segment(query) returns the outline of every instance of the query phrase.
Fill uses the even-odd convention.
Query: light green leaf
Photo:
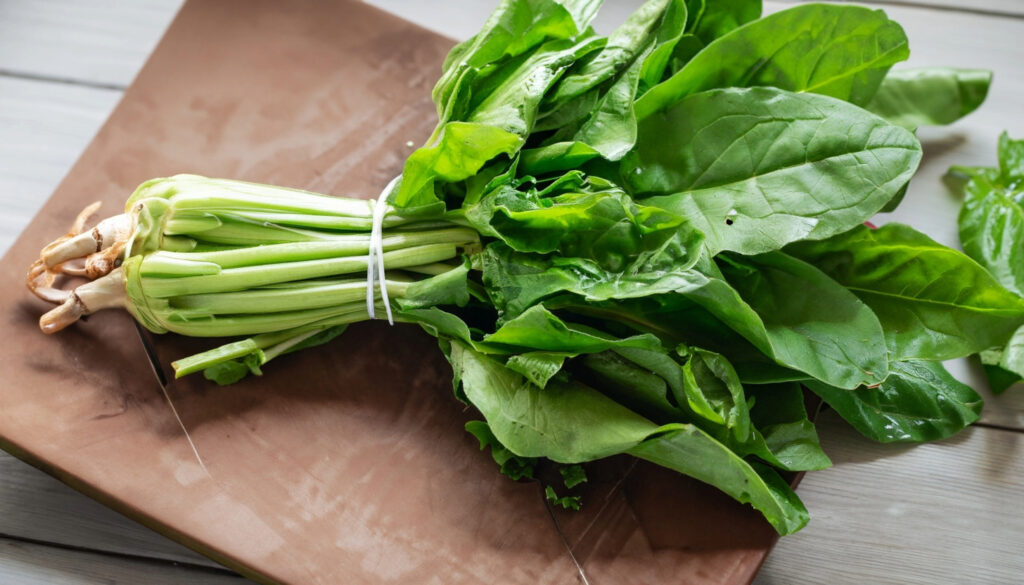
[[[845,102],[813,94],[796,94],[773,88],[715,90],[692,95],[671,108],[641,122],[636,149],[621,161],[622,183],[637,197],[660,195],[642,200],[643,204],[659,207],[689,218],[704,234],[711,253],[727,249],[748,255],[773,250],[796,240],[824,238],[861,224],[884,206],[909,181],[921,157],[920,145],[913,134]]]
[[[836,412],[865,436],[880,442],[917,442],[935,440],[950,436],[978,420],[983,403],[982,399],[974,390],[953,378],[940,362],[918,361],[893,361],[890,376],[878,387],[843,390],[815,381],[806,382],[807,386],[833,408]]]
[[[522,457],[545,457],[561,463],[577,463],[620,453],[629,453],[686,474],[717,487],[741,502],[753,504],[782,535],[794,532],[807,523],[807,512],[791,489],[771,469],[758,470],[707,434],[692,425],[674,424],[659,426],[582,384],[552,382],[543,391],[495,361],[458,342],[452,342],[449,358],[461,381],[465,397],[482,412],[494,436],[511,451]]]
[[[986,97],[992,78],[992,71],[938,67],[897,69],[889,71],[872,100],[866,105],[866,109],[898,125],[911,129],[926,125],[944,125],[949,124],[969,114],[982,104]]]
[[[779,252],[749,257],[729,255],[719,263],[727,281],[756,313],[771,345],[771,353],[780,364],[803,371],[817,379],[844,388],[875,384],[884,380],[888,372],[888,363],[882,327],[873,312],[852,293],[809,264]],[[720,318],[729,319],[728,313],[722,312]],[[757,344],[753,335],[747,334],[748,339]],[[748,325],[754,331],[755,323]]]
[[[900,26],[887,18],[884,12],[861,7],[820,4],[807,4],[781,11],[741,26],[712,42],[691,60],[674,76],[645,93],[636,103],[637,119],[644,120],[656,112],[672,106],[688,95],[714,88],[770,86],[797,92],[812,92],[846,100],[858,105],[867,103],[874,95],[890,66],[907,58],[909,51],[905,34]]]
[[[851,291],[873,309],[883,326],[889,351],[893,359],[912,359],[946,360],[975,353],[1004,343],[1016,328],[1024,323],[1024,300],[1003,289],[982,267],[960,252],[939,244],[927,236],[906,225],[891,223],[876,229],[860,226],[826,240],[793,244],[785,249],[788,253],[813,264]]]

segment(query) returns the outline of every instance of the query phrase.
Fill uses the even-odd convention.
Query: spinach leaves
[[[983,72],[941,69],[889,70],[910,52],[902,28],[880,11],[846,5],[805,4],[762,18],[759,0],[650,0],[606,38],[589,27],[600,0],[503,0],[479,33],[451,51],[432,94],[440,121],[427,143],[409,156],[384,220],[401,236],[441,225],[458,225],[460,257],[393,265],[395,321],[417,324],[437,338],[453,369],[455,394],[484,418],[467,426],[506,474],[527,478],[543,458],[567,466],[565,488],[580,481],[578,463],[628,453],[707,482],[760,511],[781,535],[804,526],[808,512],[777,471],[805,471],[829,466],[803,399],[806,387],[867,436],[880,441],[920,441],[946,437],[977,419],[981,400],[942,369],[941,360],[1002,347],[995,363],[1022,376],[1024,364],[1024,300],[998,286],[1024,292],[1024,262],[1017,262],[1024,221],[1019,199],[1024,146],[1004,139],[1000,170],[971,169],[964,217],[965,247],[982,265],[904,225],[864,226],[875,213],[897,204],[922,156],[914,127],[953,121],[981,104],[991,78]],[[217,379],[257,372],[271,342],[261,338],[220,354],[246,358]],[[548,486],[551,501],[575,507],[581,502]],[[346,322],[362,318],[362,308],[345,314]]]
[[[902,224],[870,229],[863,222],[900,199],[922,156],[913,129],[922,124],[949,123],[979,106],[991,77],[983,72],[945,69],[889,70],[909,55],[906,35],[883,11],[843,5],[800,5],[761,19],[759,1],[650,0],[607,38],[589,28],[596,1],[504,0],[479,35],[453,49],[433,94],[441,121],[428,143],[409,157],[399,189],[389,202],[407,217],[425,213],[474,228],[483,236],[482,247],[467,254],[469,303],[432,308],[408,295],[401,317],[438,336],[454,370],[457,395],[484,415],[472,428],[501,464],[545,458],[568,465],[626,452],[698,478],[755,507],[784,535],[807,522],[806,510],[775,470],[817,470],[829,465],[804,406],[802,383],[867,436],[882,441],[923,441],[947,436],[977,419],[981,399],[946,373],[939,361],[1005,344],[1024,321],[1024,301],[1007,292],[975,262]],[[999,224],[1007,236],[964,247],[995,257],[1024,226],[1024,215],[1018,206],[994,219],[967,219]],[[1009,174],[976,174],[970,211]],[[995,275],[1024,291],[1024,262]],[[1024,356],[1024,340],[1003,355]]]
[[[1015,295],[1024,296],[1024,214],[1021,198],[1024,194],[1024,140],[1013,140],[1004,131],[998,142],[998,167],[952,167],[948,177],[964,191],[964,202],[958,219],[960,240],[965,252],[978,262],[1003,286]],[[1001,392],[1014,383],[1024,379],[1024,329],[1019,329],[1008,339],[1004,337],[993,339],[980,355],[993,391]],[[1012,326],[1014,322],[1008,322],[1004,326]]]

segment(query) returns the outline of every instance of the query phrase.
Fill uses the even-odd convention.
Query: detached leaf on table
[[[890,376],[878,387],[844,390],[814,381],[807,381],[806,385],[863,435],[880,442],[917,442],[934,440],[948,437],[979,419],[983,400],[973,389],[953,378],[939,362],[916,360],[892,362]]]

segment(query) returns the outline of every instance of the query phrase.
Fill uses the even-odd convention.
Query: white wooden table
[[[798,490],[813,515],[808,528],[780,542],[755,582],[759,585],[844,584],[1012,584],[1024,582],[1024,387],[999,397],[989,397],[983,422],[950,440],[916,447],[877,445],[860,438],[832,414],[821,419],[822,443],[836,464],[833,469],[808,474]],[[46,199],[103,122],[179,8],[181,0],[47,0],[0,0],[0,221],[0,252],[5,251]],[[0,583],[7,585],[76,584],[240,584],[250,582],[88,499],[46,475],[0,452]],[[990,67],[997,79],[987,104],[977,113],[954,127],[921,132],[927,158],[903,209],[893,219],[912,222],[945,243],[956,245],[954,218],[958,202],[937,180],[950,164],[993,164],[996,135],[1003,129],[1024,138],[1024,0],[892,0],[883,7],[907,29],[913,52],[910,64]],[[373,0],[375,4],[455,38],[472,34],[487,15],[491,2],[473,1]],[[608,0],[598,27],[605,30],[637,4],[637,0]],[[977,376],[963,362],[952,365],[954,374],[978,386]],[[788,3],[768,1],[766,10],[778,10]]]

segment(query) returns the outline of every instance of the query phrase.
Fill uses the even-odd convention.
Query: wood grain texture
[[[47,0],[27,2],[0,1],[0,73],[35,78],[47,78],[88,85],[121,88],[128,85],[159,39],[171,18],[181,4],[181,0],[135,0],[128,2],[113,0],[91,0],[87,2],[72,0]]]
[[[969,12],[985,14],[996,16],[1024,16],[1024,3],[1019,0],[890,0],[879,0],[872,2],[863,2],[855,0],[839,0],[857,4],[894,5],[901,5],[919,8],[928,8],[958,12]],[[817,0],[783,0],[789,2],[809,2]]]
[[[781,540],[756,579],[754,585],[857,585],[968,584],[1009,585],[1019,583],[1024,571],[1021,539],[1024,534],[1024,497],[1021,487],[1024,476],[1024,433],[974,427],[949,440],[918,446],[882,445],[862,439],[832,413],[823,414],[819,426],[823,446],[836,464],[832,469],[807,474],[798,491],[811,513],[812,521],[803,531]]]
[[[0,217],[0,255],[5,251],[50,195],[113,108],[120,96],[120,91],[63,84],[49,83],[0,76],[0,203],[4,207]]]
[[[92,550],[123,555],[131,555],[218,568],[218,564],[112,511],[108,508],[5,453],[0,452],[0,524],[0,535],[73,547],[87,547]]]
[[[144,559],[112,556],[0,538],[0,583],[11,585],[178,585],[186,583],[190,585],[245,585],[248,581],[224,571],[163,563]]]

